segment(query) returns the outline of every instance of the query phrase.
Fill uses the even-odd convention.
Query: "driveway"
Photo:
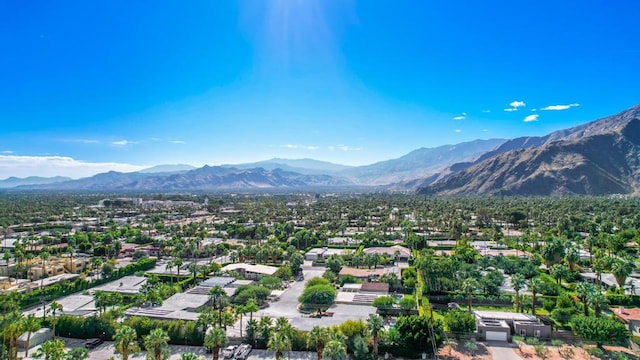
[[[514,353],[514,348],[518,348],[515,344],[499,342],[486,342],[485,344],[487,348],[491,353],[494,360],[521,360],[523,359]]]

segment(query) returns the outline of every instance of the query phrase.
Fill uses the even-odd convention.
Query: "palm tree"
[[[516,306],[516,312],[520,312],[520,296],[519,292],[524,288],[526,284],[526,280],[522,274],[517,273],[512,276],[511,281],[512,287],[514,290],[516,294],[515,298]]]
[[[65,347],[64,343],[60,340],[51,340],[42,344],[41,346],[35,354],[33,358],[48,360],[64,360],[66,357],[65,351]]]
[[[18,346],[17,341],[18,337],[24,332],[24,323],[21,317],[22,315],[18,313],[18,317],[5,326],[3,330],[3,337],[8,340],[8,360],[14,360],[18,358],[17,355]]]
[[[237,305],[236,305],[234,310],[236,315],[239,317],[240,325],[240,330],[239,328],[240,333],[240,337],[244,336],[243,335],[243,315],[245,315],[247,313],[246,306],[239,304]]]
[[[472,310],[472,305],[473,291],[478,287],[478,283],[476,279],[474,278],[467,278],[463,280],[462,285],[462,289],[464,292],[468,294],[468,309],[470,313]]]
[[[323,352],[323,359],[330,360],[341,360],[346,359],[347,354],[345,345],[341,342],[336,340],[330,340],[326,345]]]
[[[177,281],[180,281],[180,271],[181,267],[183,264],[183,260],[180,258],[176,258],[173,260],[173,264],[176,268],[177,274]]]
[[[378,338],[379,334],[383,328],[384,324],[383,325],[383,320],[379,315],[375,314],[371,314],[367,320],[367,326],[368,330],[371,335],[373,343],[373,353],[377,355],[378,353]]]
[[[137,335],[136,330],[128,326],[124,325],[118,329],[115,334],[114,337],[116,352],[122,355],[122,360],[128,360],[130,352],[132,354],[136,353],[140,350],[137,341]]]
[[[276,359],[282,359],[283,353],[291,350],[292,346],[291,341],[289,337],[286,333],[274,331],[271,335],[268,342],[267,346],[268,350],[276,352]]]
[[[574,271],[576,263],[578,263],[580,259],[579,253],[577,249],[572,247],[568,249],[567,249],[565,257],[565,259],[569,267],[569,269],[572,273]]]
[[[589,316],[589,311],[588,300],[592,293],[596,292],[594,285],[588,282],[583,282],[577,283],[576,290],[576,295],[580,300],[583,304],[584,316]]]
[[[599,317],[602,309],[606,309],[608,302],[606,296],[604,296],[601,292],[597,291],[594,292],[593,292],[587,297],[587,301],[590,307],[591,306],[594,310],[595,316]]]
[[[51,309],[53,320],[52,318],[53,332],[53,339],[55,339],[56,331],[56,324],[57,322],[56,317],[56,313],[57,311],[61,311],[63,308],[63,306],[54,300],[50,305],[50,311]]]
[[[185,353],[181,354],[181,360],[195,360],[204,359],[202,358],[201,358],[196,354],[192,352],[188,352],[190,353]]]
[[[48,251],[47,250],[43,250],[39,255],[40,258],[42,263],[41,285],[41,289],[43,289],[44,285],[44,280],[46,272],[46,262],[50,255]]]
[[[85,348],[81,347],[75,347],[68,351],[66,355],[66,359],[71,360],[83,360],[88,359],[89,355],[89,350]]]
[[[314,326],[308,334],[307,346],[311,348],[311,344],[315,344],[318,360],[321,360],[323,351],[324,345],[329,337],[330,333],[327,327]]]
[[[198,269],[198,265],[194,262],[193,262],[189,264],[188,269],[192,275],[193,283],[195,286],[197,277]]]
[[[162,360],[168,358],[169,353],[168,350],[168,342],[170,339],[168,335],[164,330],[160,328],[156,328],[151,331],[150,334],[144,337],[144,341],[145,349],[149,352],[148,358],[155,360]]]
[[[252,316],[254,312],[256,312],[260,310],[255,298],[250,298],[247,302],[245,306],[245,310],[250,314],[250,321],[253,320]]]
[[[532,293],[532,315],[536,316],[535,315],[536,303],[536,298],[537,292],[540,288],[542,284],[541,280],[537,278],[533,278],[529,281],[529,285],[528,287],[529,289]]]
[[[39,330],[41,328],[41,324],[39,319],[32,315],[29,315],[28,317],[24,319],[24,330],[27,331],[27,344],[25,348],[25,358],[28,358],[28,354],[30,346],[30,341],[32,333]]]
[[[611,273],[613,274],[620,289],[624,290],[623,288],[627,278],[633,271],[635,268],[635,264],[632,259],[625,258],[621,258],[623,259],[618,259],[614,260],[611,269]]]
[[[222,287],[216,285],[209,290],[208,294],[211,298],[211,309],[217,309],[219,313],[219,323],[218,325],[222,327],[222,319],[223,301],[226,293]]]
[[[169,260],[168,262],[167,260],[166,268],[169,270],[170,274],[170,284],[173,285],[173,273],[172,271],[175,266],[174,261]]]
[[[215,326],[208,332],[204,339],[204,346],[212,350],[213,360],[218,360],[219,356],[220,348],[226,346],[228,343],[228,338],[225,332],[219,326]]]

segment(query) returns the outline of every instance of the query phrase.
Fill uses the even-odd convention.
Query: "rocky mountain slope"
[[[453,145],[446,145],[433,148],[421,148],[413,151],[399,158],[375,163],[370,165],[356,167],[336,173],[357,183],[368,185],[382,185],[410,181],[435,174],[452,164],[462,161],[470,161],[504,143],[506,139],[490,139],[486,140],[476,140]]]
[[[468,166],[459,164],[460,169],[450,168],[448,176],[442,176],[438,179],[431,179],[433,183],[423,185],[417,192],[424,194],[447,195],[478,195],[491,194],[514,195],[561,195],[576,194],[595,195],[640,193],[640,104],[621,113],[572,128],[555,132],[544,137],[532,138],[522,138],[507,142],[491,153],[486,154]]]

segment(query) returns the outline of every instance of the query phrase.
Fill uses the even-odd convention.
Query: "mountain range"
[[[206,190],[344,188],[369,187],[379,190],[417,190],[419,194],[440,195],[534,195],[539,196],[635,194],[640,192],[640,105],[615,115],[538,137],[522,137],[510,140],[500,139],[478,140],[452,145],[417,149],[401,157],[364,166],[348,166],[310,159],[273,159],[252,163],[196,168],[189,165],[162,165],[132,173],[109,172],[78,180],[55,178],[8,179],[0,181],[0,187],[15,187],[21,189],[80,190]]]
[[[162,165],[136,172],[124,173],[112,171],[81,179],[55,183],[32,184],[18,187],[21,189],[60,190],[220,190],[245,189],[294,189],[311,188],[388,186],[390,183],[429,176],[456,162],[473,159],[505,141],[501,139],[479,140],[453,145],[449,145],[433,148],[424,148],[413,151],[402,157],[365,166],[353,167],[310,159],[272,159],[254,163],[195,168],[185,165]]]
[[[575,127],[554,132],[546,136],[538,137],[520,138],[508,141],[474,161],[455,164],[444,171],[434,178],[426,179],[417,192],[423,194],[446,195],[573,195],[635,194],[640,192],[640,104],[623,112]]]
[[[6,179],[0,180],[0,188],[12,188],[20,186],[32,185],[45,184],[51,184],[63,182],[72,180],[71,178],[59,176],[55,177],[44,177],[33,176],[29,177],[22,178],[14,177],[10,177]]]

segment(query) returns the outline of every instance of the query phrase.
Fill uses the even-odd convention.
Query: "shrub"
[[[445,324],[449,332],[453,333],[457,336],[473,333],[476,329],[476,321],[473,315],[467,312],[458,310],[453,310],[455,311],[450,311],[445,314],[444,319]]]
[[[576,316],[571,319],[571,327],[576,334],[584,339],[596,342],[600,346],[604,343],[610,342],[617,343],[623,342],[628,336],[627,330],[623,324],[613,319],[581,316]]]

